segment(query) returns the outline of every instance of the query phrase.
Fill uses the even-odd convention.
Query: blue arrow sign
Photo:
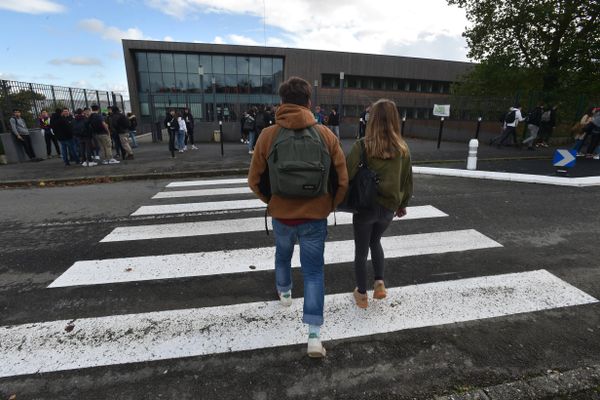
[[[553,165],[556,167],[563,167],[570,168],[574,166],[576,161],[576,150],[556,149],[553,160]]]

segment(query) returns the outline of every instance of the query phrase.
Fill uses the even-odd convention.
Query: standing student
[[[70,161],[75,161],[78,165],[80,161],[78,156],[76,143],[74,139],[72,123],[73,120],[68,109],[64,108],[61,113],[60,117],[52,122],[52,128],[57,138],[61,145],[62,158],[65,166],[70,166]]]
[[[320,338],[320,328],[323,323],[324,295],[324,250],[327,233],[327,217],[342,200],[347,189],[348,181],[344,155],[337,139],[325,126],[317,124],[310,110],[311,86],[307,81],[297,77],[292,77],[280,85],[281,106],[277,109],[276,124],[263,130],[257,142],[248,174],[248,183],[253,192],[267,205],[267,210],[272,217],[275,240],[275,273],[276,287],[281,304],[289,307],[292,303],[292,284],[291,261],[294,250],[295,242],[299,242],[301,267],[304,280],[303,322],[310,326],[306,353],[311,357],[323,357],[326,353]],[[282,191],[277,193],[281,180],[277,179],[271,180],[269,164],[275,157],[269,158],[274,142],[281,146],[288,146],[278,155],[277,162],[284,163],[294,161],[289,159],[294,152],[289,152],[296,142],[304,144],[295,148],[300,151],[304,148],[318,146],[317,154],[322,155],[325,151],[329,156],[327,170],[335,170],[337,177],[328,181],[338,190],[321,191],[308,197],[296,194],[288,196]],[[329,187],[322,182],[323,189]],[[315,140],[308,140],[306,134]],[[311,190],[302,186],[302,189]]]
[[[366,156],[368,167],[376,173],[379,179],[376,203],[371,209],[364,209],[353,215],[353,226],[355,246],[355,265],[356,287],[353,293],[357,306],[361,308],[368,308],[367,287],[367,258],[370,248],[374,274],[374,299],[384,299],[387,293],[384,282],[384,254],[380,239],[395,215],[400,218],[406,215],[406,208],[412,193],[412,169],[409,149],[400,132],[400,120],[395,103],[391,100],[381,99],[372,105],[364,139],[360,139],[353,145],[347,158],[348,174],[350,181],[358,171],[363,145]]]
[[[187,126],[185,120],[179,115],[177,115],[178,132],[177,133],[177,149],[178,147],[180,153],[182,153],[187,150],[187,146],[185,144],[185,140],[187,132]]]
[[[336,108],[334,107],[333,107],[329,115],[327,123],[332,132],[336,135],[339,140],[340,138],[339,128],[340,122],[340,118]]]
[[[184,111],[182,117],[184,119],[186,126],[186,133],[185,143],[186,147],[189,141],[192,150],[196,150],[199,149],[195,146],[194,137],[194,133],[195,123],[194,118],[188,108],[184,108]]]
[[[11,132],[15,137],[17,141],[23,148],[30,161],[40,161],[41,159],[37,158],[33,149],[31,139],[29,135],[29,131],[26,124],[24,120],[21,116],[21,111],[18,109],[13,109],[13,116],[9,120]]]
[[[128,111],[127,116],[127,117],[129,121],[129,136],[131,143],[131,147],[133,148],[137,148],[138,146],[136,138],[137,133],[136,128],[137,130],[137,120],[136,116],[132,113]]]
[[[58,157],[61,155],[58,142],[52,131],[51,126],[51,122],[50,117],[47,110],[42,110],[38,120],[42,135],[43,135],[45,140],[47,153],[47,158],[51,158],[52,143],[54,145]]]

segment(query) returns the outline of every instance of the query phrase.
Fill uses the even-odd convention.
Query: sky
[[[441,0],[345,0],[333,2],[310,0],[106,0],[102,1],[66,0],[0,0],[0,37],[4,38],[0,53],[0,79],[16,80],[121,92],[128,99],[126,76],[121,39],[136,39],[187,42],[218,43],[299,48],[419,57],[463,61],[468,61],[466,43],[461,35],[468,23],[464,11]]]

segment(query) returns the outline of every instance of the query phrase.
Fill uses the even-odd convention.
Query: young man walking
[[[249,186],[258,197],[267,204],[267,209],[272,218],[275,237],[275,269],[276,287],[282,306],[292,305],[291,260],[296,242],[299,242],[301,265],[304,281],[304,297],[303,322],[309,325],[308,347],[307,352],[310,357],[323,357],[326,353],[320,338],[320,328],[323,323],[324,293],[324,247],[327,234],[327,217],[343,199],[348,187],[348,177],[344,154],[337,138],[328,128],[317,123],[311,111],[311,88],[309,82],[293,76],[278,88],[282,103],[276,114],[276,124],[263,130],[256,144],[248,176]],[[283,175],[277,177],[273,170],[279,170],[268,165],[277,162],[300,165],[299,159],[315,153],[322,156],[325,171],[334,170],[336,174],[319,173],[323,179],[314,184],[296,184],[300,178],[292,179]],[[289,188],[283,189],[288,183],[294,185],[293,191],[321,189],[316,193],[308,195],[288,195]],[[271,149],[277,145],[278,156],[270,157]],[[308,146],[317,151],[302,152]]]

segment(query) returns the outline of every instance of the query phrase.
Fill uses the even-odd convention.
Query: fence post
[[[70,86],[69,89],[69,93],[71,105],[71,109],[74,113],[75,108],[75,104],[73,98],[72,92],[72,88]]]
[[[480,130],[482,119],[482,117],[478,117],[477,127],[476,130],[475,139],[478,139],[479,137]]]
[[[53,108],[57,109],[57,103],[54,89],[54,85],[52,85],[50,86],[51,90],[53,103]]]
[[[32,83],[29,83],[29,88],[31,95],[32,103],[35,113],[36,118],[39,114],[34,92]]]
[[[3,100],[4,98],[3,104],[0,104],[0,114],[2,130],[4,132],[10,132],[10,130],[6,128],[5,122],[4,109],[8,103],[9,110],[10,108],[10,99],[8,93],[7,85],[5,80],[1,80],[1,83],[3,95]],[[12,111],[11,109],[9,112]]]
[[[444,117],[441,117],[440,120],[440,125],[439,129],[437,145],[437,149],[439,149],[441,144],[443,130],[444,122]]]
[[[96,94],[97,102],[98,107],[100,107],[100,99],[98,90],[96,90]]]

